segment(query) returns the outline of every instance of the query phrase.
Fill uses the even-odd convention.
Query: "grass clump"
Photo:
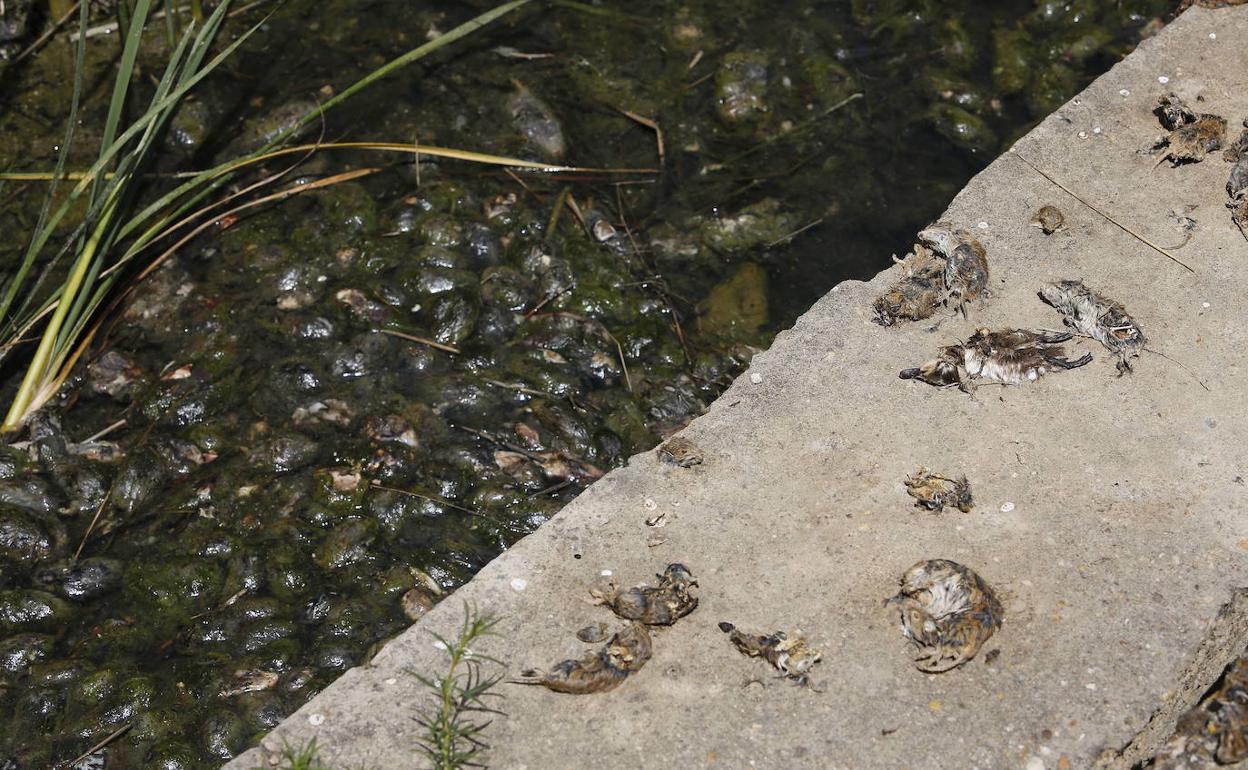
[[[471,644],[492,634],[497,618],[479,614],[476,609],[465,605],[465,617],[457,637],[453,641],[434,635],[450,656],[446,673],[436,677],[428,677],[415,672],[411,672],[430,693],[433,702],[418,713],[416,720],[424,729],[420,749],[431,762],[433,770],[454,770],[484,767],[481,761],[489,747],[481,737],[491,722],[489,716],[505,713],[489,705],[489,699],[503,698],[502,694],[490,691],[504,679],[502,673],[486,674],[483,670],[484,663],[501,669],[503,664],[498,660],[471,651]]]

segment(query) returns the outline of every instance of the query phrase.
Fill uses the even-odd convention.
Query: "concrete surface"
[[[840,284],[799,320],[684,434],[705,449],[706,463],[687,470],[662,464],[649,452],[610,474],[361,667],[350,671],[228,768],[238,770],[277,762],[269,749],[315,737],[333,767],[422,767],[413,712],[424,696],[407,669],[434,675],[446,665],[429,632],[455,633],[466,601],[500,617],[499,636],[479,646],[510,664],[510,673],[584,653],[573,632],[610,615],[584,600],[603,569],[628,585],[651,576],[671,560],[686,563],[701,580],[701,607],[655,637],[653,660],[614,692],[582,697],[505,684],[505,712],[488,729],[490,767],[531,770],[633,768],[1084,768],[1146,755],[1149,746],[1134,741],[1156,710],[1152,741],[1244,643],[1242,617],[1222,642],[1206,642],[1207,630],[1234,587],[1248,585],[1248,518],[1244,514],[1248,388],[1244,368],[1248,245],[1223,208],[1229,165],[1218,155],[1175,169],[1137,152],[1162,133],[1151,110],[1160,93],[1173,89],[1200,109],[1228,117],[1233,136],[1248,113],[1248,6],[1218,11],[1192,9],[1061,109],[973,180],[950,206],[946,218],[975,231],[990,253],[993,297],[969,317],[883,328],[871,323],[870,303],[896,276]],[[1035,297],[1043,281],[1077,277],[1126,305],[1157,349],[1188,367],[1146,352],[1129,376],[1118,377],[1106,351],[1086,340],[1075,346],[1097,356],[1092,365],[1020,387],[983,386],[973,397],[896,377],[979,325],[1060,328],[1058,316]],[[1004,599],[1005,625],[971,664],[940,676],[917,672],[893,611],[881,606],[911,563],[931,557],[951,558],[978,570]],[[822,694],[774,679],[764,664],[738,655],[715,626],[722,619],[753,629],[801,628],[825,653],[814,678],[828,683]],[[970,512],[921,513],[903,491],[903,479],[921,465],[970,476],[978,505]],[[1139,235],[1165,248],[1182,240],[1169,215],[1190,206],[1198,225],[1189,243],[1172,252],[1195,270],[1189,273],[1066,194],[1019,159],[1020,155]],[[1027,223],[1046,202],[1064,210],[1069,228],[1048,238]],[[649,548],[646,518],[667,512],[666,544]]]

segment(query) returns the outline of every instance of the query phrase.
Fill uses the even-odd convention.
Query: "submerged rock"
[[[746,340],[755,338],[768,320],[767,273],[755,263],[745,263],[729,278],[715,287],[707,298],[699,307],[698,329],[701,334],[710,337]]]

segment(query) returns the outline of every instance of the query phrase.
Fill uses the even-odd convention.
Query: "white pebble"
[[[613,571],[609,569],[604,569],[600,571],[600,576],[605,577],[609,577],[613,575]]]
[[[1094,127],[1093,132],[1093,134],[1098,135],[1099,135],[1103,132],[1101,127]]]
[[[1130,91],[1129,90],[1124,88],[1119,91],[1120,96],[1126,97],[1130,95]]]
[[[750,373],[750,382],[756,385],[762,383],[762,375],[756,372]]]
[[[1212,32],[1207,36],[1212,40],[1216,40],[1217,38],[1216,33]]]
[[[511,588],[516,591],[522,591],[526,589],[528,584],[526,579],[517,577],[512,579],[510,583]]]
[[[397,678],[391,677],[384,680],[385,684],[390,685],[397,684]]]
[[[1091,691],[1097,690],[1097,684],[1090,682],[1085,684],[1085,688]]]
[[[1076,135],[1081,139],[1086,139],[1088,135],[1086,131],[1081,131]]]
[[[1159,83],[1164,85],[1168,83],[1170,79],[1168,76],[1162,75],[1157,78]]]
[[[981,221],[976,224],[979,229],[989,229],[989,223],[985,221]]]
[[[1207,308],[1211,307],[1211,303],[1207,302],[1202,302],[1202,306],[1203,308]]]
[[[657,503],[654,499],[650,498],[645,498],[643,502],[643,507],[647,510],[652,511],[657,509]]]
[[[1015,510],[1015,504],[1011,501],[1007,501],[1001,505],[1000,510],[1003,513],[1009,513]]]
[[[318,713],[314,713],[308,716],[308,722],[313,726],[319,726],[324,723],[325,719],[325,715]]]
[[[436,649],[443,651],[447,650],[448,648],[446,643],[440,640],[437,640],[432,643],[432,646]]]

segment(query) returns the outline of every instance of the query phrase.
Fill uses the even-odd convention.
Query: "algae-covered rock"
[[[971,152],[989,155],[995,151],[999,144],[997,136],[983,119],[953,104],[937,103],[928,110],[928,118],[936,130],[943,136],[958,146]]]
[[[72,617],[73,607],[63,600],[43,591],[24,589],[0,591],[0,636],[17,633],[40,632],[52,632]]]
[[[715,77],[715,96],[717,113],[721,120],[730,125],[757,123],[765,118],[770,108],[767,98],[769,64],[767,55],[760,51],[739,51],[725,55]]]
[[[53,542],[45,526],[34,516],[15,508],[2,507],[0,511],[0,559],[14,561],[26,560],[38,561],[48,556],[52,552]]]
[[[1034,54],[1031,49],[1031,35],[1023,28],[999,28],[993,31],[993,56],[992,75],[994,83],[1003,94],[1013,94],[1024,90],[1028,84],[1036,64]]]
[[[544,158],[554,161],[562,160],[566,154],[566,142],[561,124],[550,106],[536,96],[524,85],[515,80],[516,89],[508,99],[506,106],[514,128],[523,138],[530,148],[534,149]]]
[[[754,263],[745,263],[729,278],[712,289],[710,295],[699,306],[698,330],[702,335],[713,338],[749,340],[756,336],[768,320],[767,276],[763,268]]]
[[[175,624],[196,611],[207,609],[219,596],[223,578],[220,568],[207,558],[172,557],[156,561],[136,561],[127,566],[123,579],[123,587],[126,597],[138,607],[159,615],[159,622]]]
[[[699,228],[702,241],[716,252],[727,255],[738,254],[779,241],[794,231],[798,225],[796,216],[785,208],[778,199],[767,198],[749,205],[732,215],[705,220]]]

